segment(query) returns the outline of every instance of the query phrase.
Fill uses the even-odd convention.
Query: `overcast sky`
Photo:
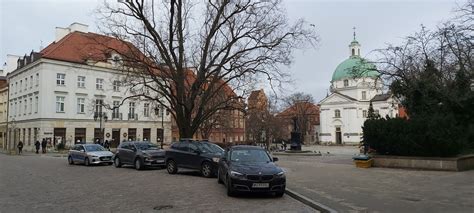
[[[421,24],[431,28],[452,16],[452,11],[457,3],[461,4],[467,0],[405,0],[401,1],[387,0],[347,0],[343,1],[335,0],[320,1],[312,0],[285,0],[288,14],[291,19],[302,18],[315,25],[321,40],[317,48],[303,51],[297,51],[294,56],[294,64],[289,68],[295,83],[288,87],[288,93],[300,91],[312,94],[317,103],[325,97],[334,70],[339,63],[349,57],[348,45],[352,39],[353,27],[356,27],[357,39],[362,46],[361,54],[370,58],[370,51],[375,49],[382,48],[389,43],[395,44],[400,43],[402,38],[418,30]],[[88,24],[91,31],[97,31],[93,11],[101,1],[87,0],[0,0],[0,30],[0,61],[2,65],[6,60],[6,54],[24,55],[32,50],[38,51],[41,45],[45,47],[54,40],[54,30],[56,26],[66,27],[73,22]]]

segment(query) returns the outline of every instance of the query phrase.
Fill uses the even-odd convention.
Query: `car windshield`
[[[200,143],[200,148],[203,153],[222,153],[225,151],[222,148],[217,145],[210,143]]]
[[[88,152],[103,151],[108,151],[105,148],[99,145],[95,144],[90,144],[92,145],[88,145],[84,146],[86,151]]]
[[[230,160],[234,162],[252,162],[256,163],[261,162],[269,162],[271,161],[268,155],[265,150],[255,149],[244,149],[240,150],[233,150],[231,153],[231,158]]]
[[[141,150],[157,150],[159,149],[157,145],[150,143],[137,143],[135,144],[138,149]]]

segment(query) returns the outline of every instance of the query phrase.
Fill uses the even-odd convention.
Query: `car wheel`
[[[86,157],[84,161],[84,165],[86,166],[90,166],[90,163],[89,158]]]
[[[176,174],[177,172],[177,168],[176,164],[174,160],[171,160],[167,161],[166,165],[168,173],[171,174]]]
[[[220,173],[219,169],[218,168],[217,180],[218,184],[222,184],[224,182],[221,180]]]
[[[282,197],[284,195],[284,191],[278,191],[280,192],[276,192],[275,195],[277,197]]]
[[[116,168],[120,168],[122,165],[121,161],[120,161],[119,157],[115,157],[114,161],[114,165]]]
[[[69,165],[73,165],[74,163],[74,162],[71,156],[70,157],[69,155],[68,160]]]
[[[234,196],[235,194],[235,192],[233,188],[232,189],[232,185],[231,180],[229,176],[227,176],[226,186],[227,190],[227,195],[230,196]]]
[[[140,158],[137,158],[135,161],[135,169],[138,170],[142,170],[143,168],[143,164]]]
[[[203,164],[202,162],[201,168],[201,172],[204,177],[208,178],[212,177],[212,167],[210,163],[208,162],[204,162]]]

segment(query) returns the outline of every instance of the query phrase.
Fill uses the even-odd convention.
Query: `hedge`
[[[474,125],[467,126],[459,124],[452,115],[447,114],[443,115],[436,115],[406,119],[398,118],[392,118],[370,119],[365,121],[363,128],[363,141],[369,145],[371,149],[375,149],[378,154],[388,155],[411,156],[440,157],[448,157],[455,156],[461,153],[465,150],[474,147],[474,143],[472,140],[474,137]]]

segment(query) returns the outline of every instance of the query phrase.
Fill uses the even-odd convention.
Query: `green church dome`
[[[348,59],[347,59],[338,65],[332,76],[332,81],[335,81],[357,77],[371,77],[375,78],[379,76],[379,74],[376,70],[376,66],[373,64],[365,60],[358,56],[352,56]]]

